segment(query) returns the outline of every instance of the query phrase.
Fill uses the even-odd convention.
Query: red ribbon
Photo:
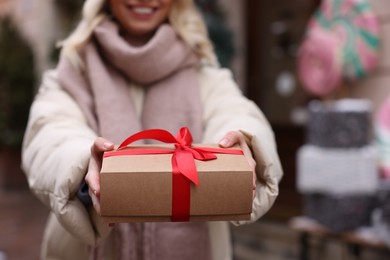
[[[171,218],[173,222],[185,221],[189,221],[190,217],[190,188],[191,182],[198,186],[198,175],[194,159],[204,161],[217,159],[215,153],[243,155],[242,151],[237,149],[210,148],[200,147],[192,147],[192,136],[188,128],[182,127],[175,137],[166,130],[158,129],[152,129],[141,131],[129,137],[119,145],[118,149],[114,151],[105,153],[104,157],[128,155],[157,154],[173,154],[171,162],[172,166],[172,216]],[[151,139],[166,143],[173,143],[176,149],[136,149],[126,150],[127,146],[134,142],[143,139]]]

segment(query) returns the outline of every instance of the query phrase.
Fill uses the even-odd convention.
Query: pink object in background
[[[371,6],[366,0],[323,0],[319,8],[310,20],[307,27],[307,33],[301,46],[298,60],[299,72],[303,87],[309,92],[321,96],[328,95],[340,85],[342,80],[353,80],[360,79],[366,76],[377,67],[380,53],[380,25],[379,20]]]
[[[324,96],[329,94],[337,88],[341,82],[342,76],[342,56],[341,58],[342,45],[336,34],[320,28],[312,29],[301,46],[299,51],[298,66],[298,70],[299,76],[305,90],[315,95]]]
[[[351,80],[362,78],[366,76],[371,71],[376,68],[380,53],[380,23],[376,14],[367,0],[323,0],[320,7],[313,16],[308,25],[308,31],[316,30],[318,27],[335,33],[342,44],[342,48],[343,78]]]
[[[379,152],[379,166],[381,173],[382,177],[386,179],[390,179],[390,97],[387,98],[380,107],[376,115],[375,120],[375,138],[376,142],[375,142]]]
[[[381,106],[380,109],[379,109],[376,117],[377,121],[378,124],[387,129],[387,130],[390,134],[390,98],[389,96]]]

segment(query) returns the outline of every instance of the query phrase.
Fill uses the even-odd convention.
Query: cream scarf
[[[95,130],[98,134],[116,143],[120,143],[128,136],[143,129],[156,128],[163,128],[174,134],[183,126],[188,126],[193,135],[195,142],[201,142],[202,134],[202,112],[196,68],[198,60],[188,46],[182,42],[170,25],[162,25],[146,45],[139,47],[130,46],[121,36],[117,25],[111,21],[107,20],[98,25],[94,31],[92,40],[82,51],[81,56],[86,68],[83,73],[77,72],[66,58],[61,57],[58,67],[60,84],[77,102],[85,115],[91,128]],[[111,240],[91,250],[91,259],[105,259],[108,254],[115,256],[115,259],[153,260],[184,259],[210,259],[210,250],[208,229],[206,223],[137,223],[135,224],[120,224],[116,225],[111,235]],[[145,86],[145,98],[141,118],[137,117],[129,88],[130,81]]]

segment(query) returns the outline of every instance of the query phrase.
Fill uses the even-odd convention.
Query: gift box
[[[379,183],[380,182],[377,164],[377,151],[374,146],[369,145],[359,148],[324,148],[312,145],[305,144],[297,151],[297,187],[300,192],[305,193],[320,193],[344,195],[363,194],[374,194],[377,192]]]
[[[308,110],[309,114],[306,135],[307,143],[321,147],[328,148],[343,148],[362,147],[369,144],[370,138],[371,125],[370,123],[371,103],[365,99],[340,99],[342,100],[322,102],[324,101],[313,100],[309,103]]]
[[[175,144],[122,146],[126,148],[117,151],[106,153],[103,159],[100,177],[101,189],[100,193],[101,215],[105,222],[113,223],[124,222],[194,221],[216,221],[249,220],[252,209],[253,173],[240,149],[223,149],[215,145],[196,145],[186,144],[181,141],[169,141]],[[195,172],[186,173],[185,171],[192,167],[196,167]]]
[[[337,195],[314,193],[304,195],[304,214],[309,217],[317,221],[333,231],[339,232],[350,231],[357,229],[361,227],[370,225],[370,217],[377,203],[376,199],[374,195]]]

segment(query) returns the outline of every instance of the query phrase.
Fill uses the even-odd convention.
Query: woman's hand
[[[104,152],[112,150],[114,147],[113,143],[99,136],[94,142],[91,148],[91,157],[89,163],[88,171],[85,177],[85,180],[89,187],[89,194],[92,200],[94,207],[96,211],[100,216],[100,173],[102,162],[102,157]]]
[[[226,134],[219,143],[220,147],[228,148],[233,146],[237,144],[239,144],[249,165],[252,169],[253,173],[253,198],[255,197],[256,187],[256,174],[255,170],[256,164],[255,160],[253,158],[252,153],[250,149],[245,140],[244,136],[241,132],[237,131],[231,131]]]

